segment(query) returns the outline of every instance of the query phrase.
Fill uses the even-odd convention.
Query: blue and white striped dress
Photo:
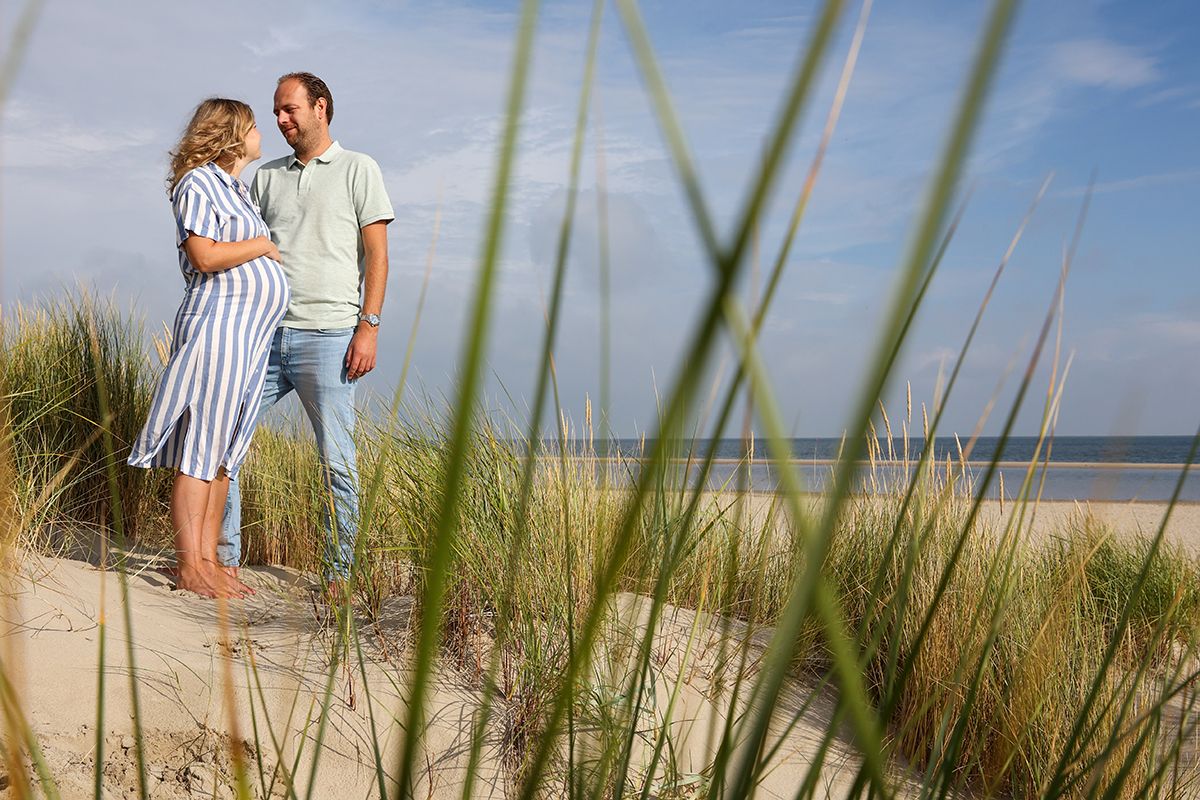
[[[186,284],[185,296],[175,319],[170,357],[155,393],[147,421],[135,442],[127,463],[136,467],[168,466],[201,480],[213,480],[221,466],[233,477],[245,458],[256,423],[272,339],[288,305],[289,289],[281,264],[264,256],[223,271],[203,274],[189,262],[183,244],[190,233],[222,242],[241,241],[270,234],[246,186],[212,162],[184,174],[171,195],[176,220],[179,262]]]

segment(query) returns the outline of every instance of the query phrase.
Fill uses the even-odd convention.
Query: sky
[[[4,305],[54,303],[79,284],[112,299],[153,333],[173,317],[182,295],[164,182],[168,155],[196,103],[212,94],[243,98],[258,114],[265,160],[288,152],[270,113],[276,77],[306,69],[324,77],[335,97],[334,139],[379,161],[397,216],[389,228],[390,273],[376,371],[362,382],[364,399],[388,400],[401,371],[435,230],[440,225],[407,389],[439,402],[454,395],[468,307],[478,272],[517,28],[517,3],[480,2],[208,3],[201,7],[162,3],[47,0],[0,115],[0,292]],[[895,371],[886,402],[897,429],[911,391],[915,427],[956,357],[998,264],[1044,180],[1052,180],[1001,278],[947,408],[943,432],[998,431],[1054,297],[1065,252],[1094,174],[1094,193],[1065,290],[1060,347],[1053,335],[1018,421],[1017,433],[1037,432],[1058,351],[1057,378],[1069,364],[1057,424],[1059,435],[1193,434],[1200,422],[1200,11],[1187,1],[1063,0],[1023,3],[965,170],[966,210]],[[845,106],[760,342],[780,411],[796,436],[837,436],[848,424],[988,9],[986,3],[875,0]],[[602,337],[599,251],[605,231],[611,255],[611,428],[620,436],[654,433],[657,405],[676,377],[712,274],[616,9],[606,5],[555,362],[562,409],[580,434],[588,401],[599,413]],[[813,2],[643,0],[642,11],[720,236],[728,239],[820,7]],[[497,415],[523,425],[531,402],[567,182],[591,2],[548,2],[541,8],[504,234],[487,354],[486,404]],[[817,144],[861,6],[850,2],[748,258],[745,299],[773,262]],[[701,398],[732,369],[727,342],[707,372]],[[9,3],[0,14],[6,52],[17,10]],[[608,202],[608,229],[598,223],[602,197]]]

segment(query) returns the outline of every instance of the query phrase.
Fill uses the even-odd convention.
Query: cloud
[[[1055,47],[1053,63],[1065,78],[1083,86],[1116,89],[1132,89],[1158,81],[1162,77],[1155,59],[1145,54],[1135,47],[1103,39],[1081,39],[1062,42]]]
[[[596,191],[585,191],[577,198],[569,254],[574,286],[592,295],[598,291],[602,237],[607,239],[611,285],[614,292],[644,291],[652,287],[664,292],[682,278],[676,260],[666,247],[652,217],[636,198],[621,194],[610,194],[605,198],[607,205],[607,229],[600,228],[600,197]],[[560,189],[552,194],[533,214],[528,227],[530,258],[540,267],[548,282],[556,260],[562,217],[565,209],[566,191]]]
[[[1136,315],[1131,321],[1131,325],[1138,330],[1144,338],[1164,344],[1191,347],[1200,346],[1200,321],[1194,318],[1165,313],[1147,313]]]
[[[288,53],[301,51],[305,45],[302,40],[295,32],[276,27],[272,27],[267,30],[265,35],[243,41],[243,44],[250,53],[258,58],[269,58]]]
[[[935,366],[940,370],[952,366],[960,352],[946,346],[937,346],[930,350],[915,354],[912,358],[913,370],[919,372]]]
[[[1079,346],[1081,360],[1106,363],[1138,364],[1144,367],[1164,359],[1155,356],[1171,355],[1171,360],[1180,355],[1191,355],[1200,344],[1200,322],[1185,313],[1166,311],[1132,311],[1098,324],[1088,326],[1080,333]]]
[[[1168,172],[1142,175],[1124,179],[1096,183],[1091,188],[1093,194],[1098,194],[1127,191],[1168,185],[1200,182],[1200,169],[1186,169]],[[1062,190],[1056,194],[1061,197],[1081,197],[1087,194],[1088,187],[1080,186]]]
[[[1183,107],[1195,107],[1200,104],[1200,84],[1190,83],[1171,86],[1148,94],[1138,101],[1138,106],[1143,108],[1166,104],[1174,104]]]
[[[348,3],[333,10],[306,2],[244,6],[218,0],[180,36],[181,13],[171,5],[141,0],[120,16],[101,6],[48,4],[0,129],[6,297],[30,297],[78,277],[139,300],[151,328],[175,312],[180,286],[162,180],[167,152],[195,101],[214,92],[247,98],[260,114],[268,158],[284,147],[265,118],[276,76],[292,69],[310,69],[327,78],[339,101],[335,134],[345,146],[370,153],[380,162],[398,217],[389,230],[392,268],[381,348],[403,353],[436,213],[442,225],[413,369],[441,389],[453,374],[491,196],[516,17],[464,2],[409,4]],[[788,415],[801,408],[809,433],[835,432],[876,328],[905,238],[962,88],[979,28],[970,13],[929,14],[907,4],[877,4],[848,101],[762,338]],[[597,395],[600,317],[597,295],[599,157],[603,157],[613,275],[614,400],[620,421],[653,419],[650,375],[671,376],[712,273],[615,14],[606,18],[584,159],[557,365],[566,403]],[[728,236],[803,44],[809,17],[756,14],[717,4],[681,25],[674,7],[649,8],[648,22],[719,233]],[[541,20],[509,201],[494,316],[491,370],[519,397],[530,383],[565,195],[586,33],[586,8],[553,4]],[[1068,101],[1091,88],[1157,88],[1171,79],[1153,51],[1108,39],[1103,27],[1071,19],[1016,41],[989,103],[970,171],[982,180],[981,201],[1009,175],[1060,157],[1046,150],[1055,120],[1087,113]],[[843,29],[758,233],[760,270],[772,264],[829,104],[850,32]],[[933,357],[952,347],[978,302],[978,280],[955,285],[949,263],[912,352]],[[1130,168],[1101,192],[1196,180],[1195,172]],[[1011,331],[999,325],[975,351],[1009,356]],[[386,359],[371,383],[385,388],[399,374],[399,359]],[[964,231],[965,249],[983,252],[995,243]],[[1188,336],[1188,327],[1161,323],[1160,336]],[[916,355],[911,370],[933,372],[935,364]],[[1008,328],[1024,323],[1017,310],[1004,312]],[[1058,236],[1046,263],[1057,264]],[[1000,219],[989,206],[987,228]]]
[[[144,159],[146,148],[162,139],[162,131],[149,126],[130,126],[107,121],[89,126],[84,126],[64,113],[25,102],[15,104],[5,116],[5,130],[3,141],[5,161],[8,165],[26,169],[79,170],[94,166],[98,161],[117,159]]]

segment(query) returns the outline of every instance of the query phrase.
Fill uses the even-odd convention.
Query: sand
[[[1146,502],[1092,502],[1044,501],[1036,506],[1029,506],[1025,515],[1032,513],[1032,520],[1027,519],[1024,524],[1032,526],[1032,538],[1035,542],[1039,539],[1068,534],[1072,518],[1089,514],[1117,536],[1131,536],[1154,537],[1163,523],[1167,508],[1166,503]],[[1177,503],[1170,511],[1165,532],[1165,541],[1178,545],[1194,554],[1200,553],[1200,503]],[[1001,510],[999,503],[984,503],[982,513],[985,519],[997,522],[1010,518],[1014,511],[1014,505],[1009,503]]]
[[[295,779],[300,797],[308,790],[314,754],[320,752],[313,797],[360,798],[376,796],[367,694],[381,735],[386,771],[391,774],[407,669],[404,635],[411,601],[403,598],[386,607],[378,630],[366,637],[366,683],[355,667],[336,669],[324,745],[314,748],[334,638],[327,612],[315,599],[311,579],[292,570],[266,567],[243,570],[243,578],[259,591],[255,597],[230,604],[234,632],[229,652],[234,684],[228,692],[223,679],[226,649],[216,603],[174,591],[158,570],[162,558],[142,553],[132,557],[128,590],[151,798],[231,797],[230,743],[238,740],[252,765],[261,757],[269,774],[280,759],[289,766],[298,758]],[[26,555],[4,610],[3,658],[63,798],[91,798],[97,717],[98,649],[102,620],[107,632],[104,678],[105,797],[134,797],[136,782],[129,678],[131,671],[118,577],[86,560]],[[714,702],[722,675],[716,621],[671,607],[656,637],[655,713],[661,718],[679,681],[674,717],[680,774],[697,774],[707,761],[709,724],[723,721],[724,703]],[[480,698],[478,682],[447,666],[435,675],[418,795],[458,797],[466,763],[472,714]],[[760,786],[761,797],[790,797],[807,769],[836,702],[833,693],[802,680],[788,680],[780,706],[782,712],[808,707],[784,737],[777,766]],[[1089,510],[1121,535],[1154,533],[1163,515],[1162,505],[1101,503]],[[829,795],[843,796],[860,762],[847,736],[839,736],[820,776]],[[511,788],[494,736],[486,748],[475,795],[502,798]],[[1200,505],[1175,507],[1167,538],[1200,553]],[[1040,536],[1055,536],[1079,506],[1049,502],[1039,507],[1033,530]],[[619,596],[616,616],[630,632],[644,624],[639,597]],[[265,796],[254,768],[254,796]],[[997,520],[1002,511],[993,504],[985,512]],[[250,746],[257,723],[261,749]],[[690,639],[692,656],[680,672]],[[250,663],[258,669],[258,683],[250,677]],[[12,787],[0,790],[0,797],[12,796]],[[758,631],[759,647],[770,632]],[[232,719],[225,698],[233,697]]]
[[[268,714],[286,765],[301,751],[295,782],[300,797],[307,791],[323,693],[334,639],[326,611],[315,602],[310,581],[292,571],[274,568],[243,570],[243,578],[258,590],[256,597],[231,603],[233,692],[225,692],[222,636],[216,603],[170,589],[166,578],[151,568],[157,559],[137,557],[128,583],[142,723],[148,754],[152,798],[213,797],[231,796],[228,738],[233,731],[224,705],[227,694],[234,699],[239,740],[253,739],[253,724],[258,724],[263,751],[245,750],[250,761],[263,757],[269,773],[280,757],[266,732]],[[107,619],[107,650],[105,660],[105,785],[110,797],[129,797],[136,785],[127,642],[118,577],[79,560],[28,558],[9,614],[11,662],[25,667],[17,677],[24,708],[64,798],[92,797],[100,620]],[[314,797],[367,797],[375,779],[367,705],[362,678],[343,667],[336,670],[329,722],[320,758]],[[430,746],[422,787],[436,790],[461,784],[471,691],[439,680],[432,695],[427,741]],[[403,707],[394,680],[397,670],[384,658],[381,644],[368,653],[368,682],[380,731],[396,730],[389,716]],[[493,758],[481,774],[481,796],[495,795],[499,784]],[[403,628],[407,602],[386,609],[389,626]],[[257,669],[262,695],[247,670],[252,658]],[[383,745],[394,748],[396,738],[383,735]],[[254,698],[256,719],[251,720],[250,697]]]

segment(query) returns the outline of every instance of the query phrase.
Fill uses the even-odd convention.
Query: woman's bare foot
[[[253,595],[257,592],[251,587],[238,579],[238,568],[221,565],[218,570],[231,580],[239,596]],[[160,572],[169,577],[178,579],[180,574],[178,566],[164,566],[159,568]],[[226,586],[230,585],[229,581],[222,581]]]
[[[198,569],[190,566],[184,566],[176,569],[175,582],[175,589],[191,591],[199,595],[210,599],[221,598],[231,598],[244,596],[222,579],[218,571]]]

